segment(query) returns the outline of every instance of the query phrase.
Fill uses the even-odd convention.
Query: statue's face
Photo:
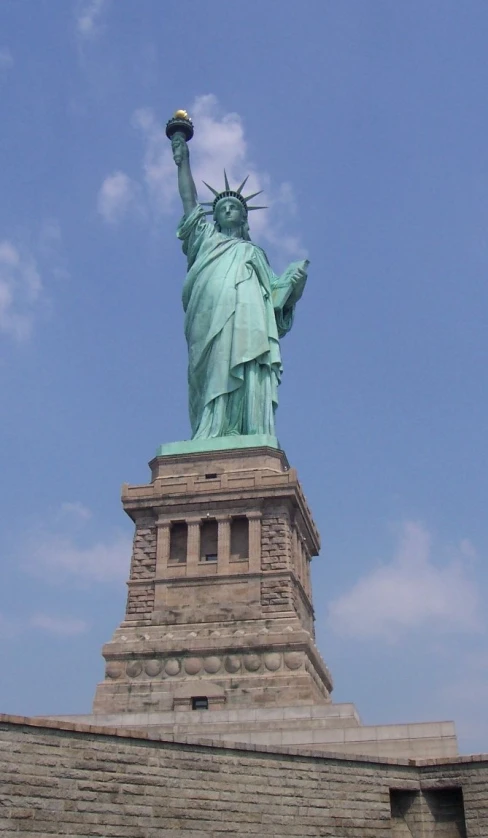
[[[235,231],[242,229],[244,211],[237,199],[227,198],[219,201],[216,211],[215,218],[220,229]]]

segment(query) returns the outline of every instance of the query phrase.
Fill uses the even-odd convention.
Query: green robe
[[[177,232],[188,260],[188,271],[182,294],[185,314],[185,330],[189,356],[188,373],[190,421],[194,438],[218,437],[236,434],[275,434],[274,413],[278,402],[277,389],[281,379],[282,367],[279,339],[292,327],[295,303],[303,291],[304,281],[298,282],[295,276],[298,267],[303,267],[306,263],[293,263],[280,278],[272,272],[265,253],[259,246],[240,238],[233,238],[218,232],[213,223],[207,223],[202,207],[198,204],[193,211],[182,219]]]

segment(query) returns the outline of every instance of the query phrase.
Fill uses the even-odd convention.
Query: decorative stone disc
[[[148,676],[154,677],[158,675],[161,671],[162,667],[162,662],[156,659],[151,659],[153,660],[148,660],[145,664],[144,669]]]
[[[269,653],[264,656],[264,663],[266,668],[270,671],[276,671],[280,668],[281,664],[281,654],[277,653]]]
[[[234,655],[230,655],[225,658],[224,664],[226,671],[230,673],[234,673],[238,671],[241,667],[241,663],[240,658]]]
[[[117,661],[109,661],[106,666],[106,676],[112,679],[118,679],[122,674],[123,670],[123,666],[121,662]]]
[[[181,668],[180,661],[175,658],[170,658],[165,665],[165,671],[168,676],[175,676],[179,674]]]
[[[193,658],[186,658],[183,664],[186,672],[191,675],[195,675],[201,670],[202,666],[202,658],[191,657]]]
[[[221,659],[216,656],[210,656],[204,659],[204,668],[207,673],[212,674],[217,673],[220,669],[222,664]]]
[[[255,654],[249,654],[244,656],[244,665],[247,670],[252,672],[257,671],[260,667],[261,661],[259,656]]]
[[[127,675],[132,678],[138,677],[142,671],[142,663],[139,661],[128,661],[126,668]]]
[[[285,664],[289,669],[294,670],[301,668],[303,658],[301,653],[297,652],[286,652],[284,655],[284,660]]]

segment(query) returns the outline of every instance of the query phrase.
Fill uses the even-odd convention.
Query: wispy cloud
[[[248,174],[247,192],[251,193],[269,186],[269,179],[265,173],[259,173],[248,157],[247,147],[242,119],[237,113],[222,113],[215,95],[198,96],[190,110],[196,127],[196,134],[190,145],[193,173],[201,199],[213,198],[203,184],[204,179],[216,188],[223,187],[223,169],[227,171],[230,181],[236,185]],[[177,176],[170,145],[165,134],[165,127],[156,117],[152,109],[146,108],[136,111],[133,117],[133,124],[141,133],[145,146],[143,167],[145,183],[155,209],[164,212],[172,212],[178,205]],[[259,226],[259,218],[253,219]]]
[[[50,525],[42,527],[36,527],[26,534],[22,547],[22,553],[26,558],[24,568],[33,575],[40,576],[49,583],[68,583],[72,580],[106,582],[116,582],[127,578],[129,571],[131,551],[131,538],[123,533],[115,533],[111,538],[99,539],[90,536],[90,525],[94,523],[92,512],[80,502],[64,502],[51,518]]]
[[[14,618],[0,612],[0,642],[15,637],[20,631],[22,627],[22,622],[18,618]]]
[[[79,501],[72,502],[65,502],[61,504],[60,510],[60,514],[63,518],[66,516],[83,521],[89,520],[92,516],[92,511]]]
[[[89,629],[89,624],[84,620],[75,618],[43,613],[34,614],[30,616],[18,617],[9,616],[0,612],[0,641],[12,639],[30,631],[41,631],[56,635],[67,636],[72,636],[84,633]]]
[[[60,280],[68,279],[70,275],[63,249],[62,235],[60,223],[56,218],[49,217],[42,222],[39,233],[37,250],[38,248],[39,258],[53,277]]]
[[[68,617],[62,617],[45,614],[36,614],[31,617],[29,621],[30,627],[43,630],[51,634],[66,636],[65,635],[73,636],[85,633],[89,628],[88,624],[85,620]]]
[[[130,207],[136,201],[138,192],[138,185],[124,172],[118,171],[106,177],[102,184],[98,196],[97,205],[98,211],[106,222],[112,224],[118,223],[126,214]]]
[[[31,335],[34,323],[42,308],[47,303],[46,279],[64,279],[69,276],[66,260],[62,252],[62,239],[60,225],[56,219],[50,218],[41,223],[37,231],[19,236],[0,239],[0,333],[8,336],[18,342],[25,341]]]
[[[9,48],[3,45],[0,49],[0,73],[8,70],[12,68],[14,63],[13,56]]]
[[[444,551],[444,560],[436,561],[432,554],[432,537],[425,527],[415,521],[402,524],[398,547],[390,561],[377,567],[361,579],[347,592],[330,605],[329,621],[333,630],[339,634],[360,638],[370,638],[393,641],[406,632],[425,627],[444,632],[475,632],[481,629],[480,605],[479,596],[472,576],[473,546],[467,541],[463,541],[458,548]]]
[[[236,186],[249,174],[246,186],[248,194],[263,190],[258,202],[270,208],[249,216],[253,238],[264,240],[287,257],[305,256],[298,234],[290,232],[290,226],[295,226],[295,203],[291,184],[286,182],[274,187],[268,174],[258,168],[250,158],[242,119],[238,113],[224,112],[216,96],[209,94],[195,98],[190,110],[196,127],[195,136],[190,145],[193,173],[202,201],[211,197],[202,183],[203,179],[217,188],[223,187],[223,169],[225,168],[232,184]],[[177,212],[179,202],[176,168],[172,158],[171,146],[165,134],[165,127],[150,107],[135,111],[132,120],[134,127],[140,132],[144,145],[142,169],[142,184],[146,201],[154,214]],[[119,222],[131,208],[135,181],[121,171],[105,179],[99,194],[99,211],[108,223]],[[107,191],[107,211],[103,211],[100,201]]]
[[[76,30],[78,35],[81,39],[90,40],[96,37],[102,29],[102,20],[108,6],[108,0],[78,0],[76,5],[75,18]]]
[[[86,581],[109,582],[123,580],[128,576],[131,550],[131,539],[120,533],[110,540],[98,541],[88,546],[81,546],[70,538],[52,533],[44,533],[29,542],[29,569],[51,581],[65,581],[71,577]]]
[[[42,291],[42,282],[36,261],[32,255],[26,251],[22,252],[12,241],[5,239],[0,242],[0,331],[19,341],[25,340],[31,333],[35,308]]]
[[[436,700],[444,713],[456,720],[456,727],[460,738],[461,752],[488,751],[488,718],[486,710],[488,699],[488,653],[486,649],[486,636],[482,635],[478,638],[472,638],[469,647],[449,648],[447,653],[448,667],[448,676],[437,690]]]
[[[42,525],[31,524],[22,538],[17,541],[16,554],[10,558],[23,572],[35,578],[40,586],[61,586],[65,589],[64,603],[69,605],[71,593],[75,589],[93,589],[93,583],[113,585],[125,581],[129,574],[132,541],[131,536],[120,532],[103,539],[92,537],[93,528],[96,524],[92,511],[79,501],[66,501],[48,515],[44,513]],[[18,637],[28,632],[41,631],[58,637],[80,635],[90,630],[90,622],[74,613],[80,606],[78,600],[74,609],[66,607],[64,613],[50,608],[36,610],[30,609],[22,614],[7,608],[0,610],[0,641]],[[48,603],[49,595],[44,601]]]

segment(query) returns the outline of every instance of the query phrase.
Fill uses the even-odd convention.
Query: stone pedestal
[[[151,483],[140,486],[123,485],[123,507],[136,524],[125,618],[103,651],[106,662],[105,679],[97,688],[92,715],[67,718],[91,725],[148,732],[170,739],[204,736],[216,743],[244,743],[257,746],[285,746],[376,757],[440,758],[458,754],[453,722],[363,726],[353,705],[331,703],[332,679],[315,645],[309,561],[319,553],[319,537],[296,474],[274,440],[238,438],[232,450],[229,437],[226,450],[214,450],[219,440],[208,440],[202,451],[196,441],[162,446],[151,465]]]
[[[106,678],[97,688],[94,704],[95,714],[178,711],[195,709],[270,708],[329,703],[333,681],[314,643],[314,623],[310,579],[310,561],[319,551],[319,536],[294,469],[290,468],[283,450],[265,446],[233,450],[164,454],[151,461],[151,483],[140,486],[123,486],[122,505],[136,525],[125,619],[102,651],[106,661]]]

